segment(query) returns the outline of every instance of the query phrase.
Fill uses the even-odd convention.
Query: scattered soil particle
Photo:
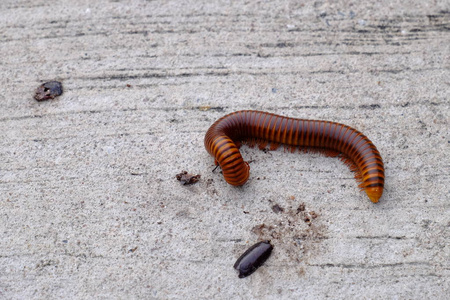
[[[275,228],[272,226],[268,226],[263,223],[264,224],[257,225],[252,228],[251,231],[252,232],[259,236],[263,236],[265,232],[270,232]]]
[[[304,217],[304,222],[308,224],[309,226],[311,223],[311,219],[307,216]]]
[[[305,211],[305,205],[306,204],[302,203],[298,206],[297,211],[297,213]]]
[[[279,213],[284,212],[284,209],[282,207],[277,204],[274,205],[270,208],[274,211],[272,212]]]

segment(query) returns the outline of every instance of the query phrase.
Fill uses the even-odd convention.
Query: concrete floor
[[[450,5],[448,1],[379,1],[320,1],[312,2],[284,1],[78,1],[8,0],[0,2],[0,217],[0,299],[446,299],[450,292],[450,133]],[[204,133],[214,121],[225,114],[242,109],[256,109],[293,117],[342,122],[364,132],[378,147],[386,166],[386,190],[379,204],[374,204],[359,190],[350,170],[338,159],[317,155],[241,148],[244,158],[251,162],[250,181],[240,189],[226,184],[219,169],[213,173],[214,161],[203,148]],[[243,251],[261,239],[270,239],[275,248],[267,263],[248,278],[239,279],[232,265]],[[65,87],[63,95],[53,100],[36,102],[32,93],[42,82],[59,79]],[[174,177],[183,170],[203,176],[199,183],[183,187]]]

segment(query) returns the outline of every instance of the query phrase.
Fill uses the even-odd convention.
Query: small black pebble
[[[58,96],[60,96],[63,92],[63,90],[61,82],[55,81],[51,81],[43,84],[37,88],[35,94],[34,98],[38,101],[44,101],[49,99],[53,99]]]
[[[273,212],[277,213],[284,212],[284,210],[280,205],[276,204],[271,207],[273,211]]]
[[[238,259],[234,265],[234,268],[239,271],[239,278],[243,278],[249,276],[261,266],[269,257],[272,251],[273,247],[270,243],[270,241],[261,241],[252,246],[243,253]]]

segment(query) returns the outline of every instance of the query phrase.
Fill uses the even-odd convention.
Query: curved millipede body
[[[273,247],[269,241],[262,241],[255,244],[245,251],[238,259],[234,265],[234,267],[239,273],[239,278],[243,278],[249,276],[261,266],[269,257],[272,251]]]
[[[360,182],[360,187],[365,191],[372,202],[376,203],[382,195],[384,186],[384,166],[380,154],[372,142],[362,133],[346,125],[328,121],[308,120],[285,117],[265,112],[246,110],[231,113],[217,120],[206,133],[204,142],[207,150],[215,159],[215,164],[220,165],[225,179],[229,184],[237,186],[243,185],[248,179],[250,166],[243,159],[240,153],[239,148],[241,142],[246,142],[252,145],[256,142],[262,149],[270,142],[272,151],[282,143],[293,151],[298,147],[303,149],[308,148],[316,149],[330,155],[340,155],[342,160],[350,166],[351,170],[356,172],[355,178]]]

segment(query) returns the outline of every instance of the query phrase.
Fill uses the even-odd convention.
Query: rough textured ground
[[[450,5],[448,1],[366,1],[220,1],[86,1],[2,0],[0,6],[0,299],[354,299],[445,299],[450,293],[450,131]],[[242,147],[244,157],[252,163],[250,181],[240,189],[227,185],[219,171],[211,173],[214,163],[202,146],[205,131],[218,117],[239,109],[257,109],[294,117],[329,120],[345,123],[365,133],[380,150],[386,165],[386,191],[379,204],[372,204],[358,188],[351,172],[339,160],[315,154],[286,153],[282,150],[265,152]],[[262,239],[270,239],[276,248],[269,261],[251,277],[239,280],[232,266],[239,255],[250,245]],[[44,102],[36,102],[32,95],[41,82],[60,79],[64,86],[63,96]],[[183,187],[174,177],[183,170],[202,175],[199,184]]]

